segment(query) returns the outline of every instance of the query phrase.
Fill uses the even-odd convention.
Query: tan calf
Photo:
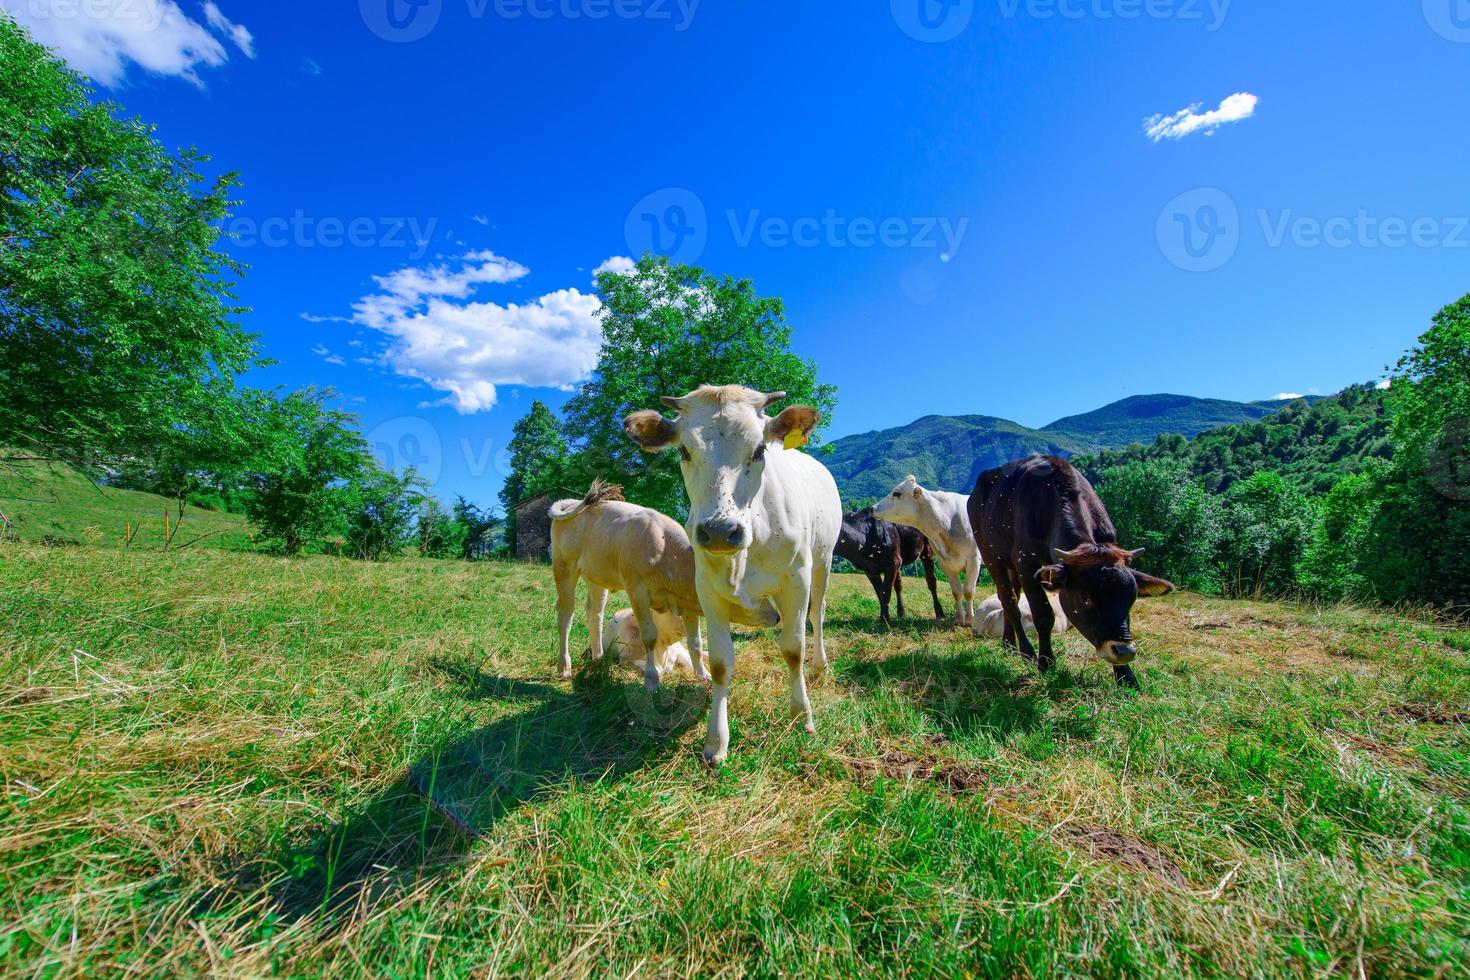
[[[659,668],[654,655],[659,646],[659,628],[654,613],[670,613],[681,618],[690,644],[691,658],[696,678],[707,681],[699,634],[700,607],[695,588],[694,558],[686,533],[674,520],[656,511],[621,500],[621,488],[596,481],[582,500],[561,500],[550,507],[553,571],[557,589],[560,644],[560,677],[571,677],[569,638],[578,581],[585,578],[588,588],[586,616],[593,651],[603,651],[602,622],[608,591],[626,591],[646,649],[645,682],[652,689],[659,685]]]

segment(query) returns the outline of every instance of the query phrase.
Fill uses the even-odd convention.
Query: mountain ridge
[[[1088,412],[1064,417],[1038,429],[996,416],[973,414],[951,416],[928,414],[902,426],[849,435],[833,441],[823,459],[839,485],[845,500],[854,501],[883,496],[911,472],[927,487],[967,493],[982,470],[1037,451],[1066,457],[1152,442],[1161,434],[1178,434],[1190,439],[1204,431],[1262,419],[1292,404],[1291,400],[1243,402],[1161,393],[1130,396]]]

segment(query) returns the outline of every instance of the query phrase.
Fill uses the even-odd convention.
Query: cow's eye
[[[767,448],[763,443],[756,448],[752,456],[752,462],[759,462],[765,459]]]
[[[680,445],[680,454],[683,461],[687,463],[692,461],[692,456],[686,447]]]
[[[892,497],[897,498],[901,497],[901,493],[897,491],[895,491],[892,495]]]

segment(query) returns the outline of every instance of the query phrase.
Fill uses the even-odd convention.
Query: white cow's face
[[[634,412],[625,421],[625,432],[647,452],[678,448],[685,486],[690,499],[690,516],[695,546],[712,555],[732,555],[749,547],[752,541],[752,509],[764,480],[768,453],[782,453],[784,440],[793,432],[809,433],[819,418],[812,408],[795,406],[772,418],[764,414],[765,407],[786,397],[784,391],[766,394],[740,386],[704,387],[682,397],[665,396],[662,401],[680,414],[672,421],[655,411]]]
[[[919,504],[925,493],[914,475],[909,475],[887,496],[874,505],[873,511],[875,516],[889,522],[912,525],[919,517]]]

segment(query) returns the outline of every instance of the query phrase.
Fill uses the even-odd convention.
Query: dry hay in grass
[[[901,750],[889,750],[874,758],[849,757],[842,759],[849,770],[860,779],[872,779],[879,775],[903,782],[926,782],[937,786],[953,796],[978,792],[986,788],[989,780],[984,770],[977,766],[944,759],[931,754],[916,756]]]
[[[1462,711],[1458,712],[1420,705],[1399,705],[1390,709],[1392,714],[1420,723],[1439,725],[1470,725],[1470,712]]]
[[[1158,650],[1199,662],[1212,670],[1251,675],[1278,673],[1283,667],[1311,671],[1351,669],[1355,672],[1378,672],[1379,666],[1358,652],[1357,644],[1348,633],[1303,609],[1301,618],[1293,618],[1279,610],[1268,611],[1253,602],[1222,605],[1210,604],[1202,611],[1197,601],[1188,606],[1178,601],[1144,602],[1135,607],[1136,629],[1150,650]]]
[[[1084,847],[1093,859],[1113,862],[1137,871],[1141,871],[1182,890],[1190,890],[1191,883],[1176,862],[1161,851],[1137,839],[1108,828],[1097,826],[1064,824],[1054,830],[1054,836],[1064,843]]]

